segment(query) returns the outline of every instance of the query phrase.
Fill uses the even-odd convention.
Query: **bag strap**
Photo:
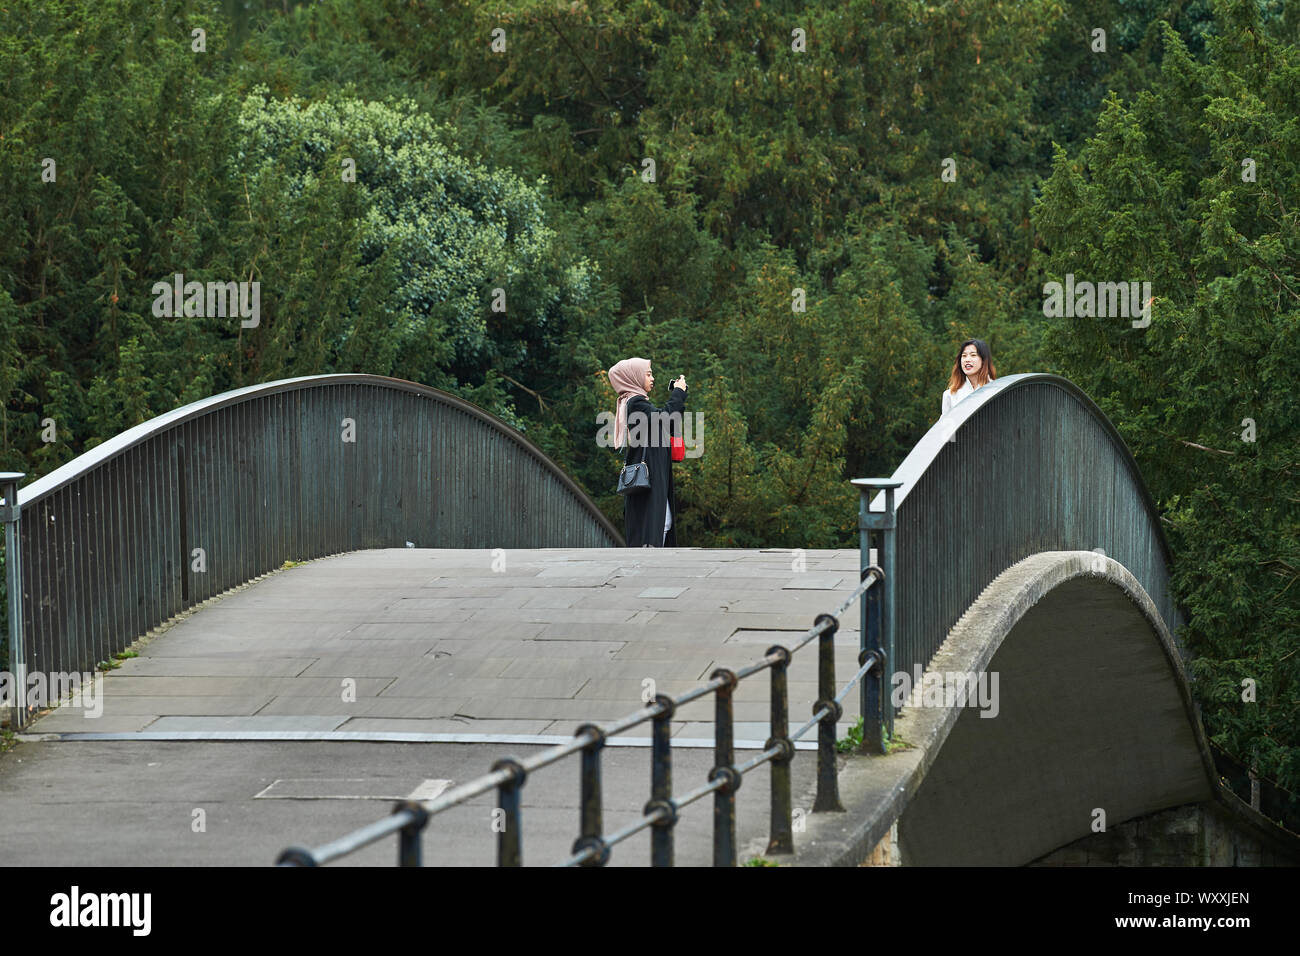
[[[630,427],[627,439],[627,444],[624,455],[624,467],[627,467],[631,463],[629,459],[632,447],[630,440]],[[645,457],[649,446],[639,446],[641,449],[641,462],[645,462]]]
[[[628,444],[625,449],[624,456],[624,467],[627,467],[630,463],[630,456],[632,448],[629,437]],[[647,449],[646,446],[639,446],[641,449],[641,462],[644,462]]]

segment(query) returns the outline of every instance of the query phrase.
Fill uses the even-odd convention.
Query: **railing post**
[[[577,728],[576,736],[589,735],[594,739],[581,750],[580,784],[581,788],[580,811],[580,835],[573,845],[572,852],[577,853],[591,847],[596,849],[597,853],[580,864],[587,867],[603,866],[608,862],[610,852],[602,837],[603,826],[602,813],[601,756],[605,741],[605,735],[602,729],[594,724],[583,724]]]
[[[428,821],[428,814],[422,804],[416,801],[401,801],[394,806],[393,814],[410,811],[415,817],[399,831],[398,865],[402,867],[422,867],[422,831]]]
[[[827,713],[818,723],[818,755],[817,788],[813,812],[844,811],[839,798],[836,759],[836,724],[842,713],[842,708],[836,699],[834,648],[834,639],[839,623],[832,614],[820,614],[813,626],[828,622],[819,638],[819,699],[813,704],[813,714],[825,709]]]
[[[3,497],[0,513],[5,525],[5,544],[9,647],[9,669],[13,677],[13,692],[14,696],[11,728],[15,731],[21,730],[27,722],[26,696],[27,682],[23,627],[23,612],[21,574],[21,556],[19,531],[20,507],[17,496],[18,483],[25,477],[25,473],[2,472],[0,476],[0,493]]]
[[[725,784],[714,792],[714,866],[737,866],[737,854],[735,828],[735,794],[742,782],[741,776],[734,768],[734,740],[732,695],[738,681],[734,672],[726,669],[717,669],[710,676],[710,681],[723,676],[727,683],[716,691],[715,720],[715,765],[709,774],[709,781],[724,777]]]
[[[651,865],[655,867],[672,867],[674,863],[674,827],[677,821],[677,808],[672,799],[672,782],[671,719],[675,711],[675,704],[671,697],[659,693],[655,698],[655,703],[659,710],[653,721],[652,737],[651,798],[643,812],[648,814],[658,809],[663,809],[666,815],[651,826]]]
[[[861,683],[861,711],[863,722],[862,738],[859,753],[878,756],[885,751],[882,730],[885,663],[885,656],[881,648],[881,612],[883,600],[883,578],[878,578],[864,596],[862,611],[861,647],[858,659],[859,666],[866,664],[868,659],[875,658],[875,666],[866,672]],[[868,567],[861,572],[863,580],[873,571]],[[864,541],[868,532],[863,532]]]
[[[526,771],[518,761],[512,758],[504,758],[495,762],[491,768],[493,772],[504,769],[509,770],[512,776],[498,785],[498,809],[504,814],[503,827],[499,832],[498,843],[498,867],[522,867],[522,848],[520,792],[527,775]]]
[[[788,717],[788,692],[787,669],[791,656],[787,647],[777,645],[768,649],[765,656],[776,655],[781,659],[771,667],[771,736],[763,749],[779,746],[782,752],[771,760],[771,797],[770,838],[766,853],[771,854],[793,854],[791,761],[794,755],[793,743],[789,740]]]
[[[897,551],[895,492],[902,485],[901,481],[884,478],[853,479],[852,484],[860,490],[860,515],[859,522],[863,568],[869,565],[868,536],[877,531],[880,538],[877,563],[885,578],[871,589],[880,603],[879,650],[884,659],[879,668],[882,694],[887,701],[891,672],[898,667],[896,640],[896,611]],[[885,728],[888,735],[893,736],[895,712],[891,702],[883,707]],[[868,603],[863,606],[862,651],[868,651],[869,630]],[[884,491],[884,511],[871,511],[870,494],[876,491]],[[862,693],[866,694],[865,680]],[[864,739],[866,731],[864,715]]]
[[[319,863],[309,849],[300,847],[289,847],[280,854],[276,861],[276,866],[318,867]]]

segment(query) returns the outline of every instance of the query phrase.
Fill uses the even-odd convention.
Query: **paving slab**
[[[841,574],[829,574],[807,573],[805,574],[797,574],[793,577],[783,586],[783,590],[805,589],[810,590],[834,590],[840,587],[845,581],[845,576]]]
[[[353,643],[340,645],[356,647],[356,642],[378,642],[409,641],[415,643],[427,643],[429,650],[446,633],[447,628],[429,626],[434,623],[444,624],[449,622],[405,621],[389,618],[382,621],[369,619],[357,624],[348,631],[346,639]],[[452,608],[452,621],[464,620],[470,612],[465,609]],[[368,654],[387,654],[374,646],[368,646],[360,652]]]
[[[584,600],[586,589],[561,588],[537,593],[530,589],[520,594],[524,602],[518,606],[529,608],[569,608]]]
[[[523,660],[555,657],[574,658],[610,659],[630,645],[628,641],[569,641],[559,640],[537,641],[525,637],[515,641],[486,638],[482,639],[457,638],[439,640],[432,652],[439,654],[446,653],[459,659],[501,657],[517,660]],[[524,629],[525,634],[532,629]]]
[[[565,623],[534,625],[524,625],[528,627],[538,626],[542,629],[533,635],[533,639],[539,641],[576,641],[587,640],[606,643],[624,636],[628,626],[632,625],[633,621],[628,621],[625,625],[577,623]]]
[[[450,717],[463,710],[469,704],[469,697],[397,697],[361,698],[350,704],[335,700],[323,707],[319,698],[303,697],[275,697],[256,713],[260,715],[319,715],[323,711],[348,718],[366,716],[398,718],[423,718]]]
[[[60,708],[59,711],[43,718],[39,721],[42,733],[103,733],[136,732],[143,730],[158,719],[156,714],[133,715],[118,711],[95,718],[89,716],[83,712],[69,708]]]
[[[540,746],[333,742],[25,742],[0,757],[0,866],[270,866],[288,845],[316,847],[389,814],[394,796],[415,794],[430,780],[466,781],[487,772],[493,761],[507,753],[524,759],[542,750]],[[530,776],[523,793],[524,865],[548,866],[567,858],[578,832],[576,757]],[[492,826],[497,795],[488,793],[437,816],[426,829],[423,844],[426,866],[494,866],[497,838]],[[649,795],[648,750],[610,747],[603,758],[606,831],[637,820]],[[737,793],[737,832],[741,862],[761,852],[767,838],[769,774],[765,766],[756,769]],[[676,864],[683,866],[711,865],[712,802],[706,799],[684,809],[676,829]],[[680,750],[674,754],[674,782],[683,791],[705,783],[713,762],[711,750]],[[390,837],[337,861],[334,866],[393,866],[397,842]],[[644,831],[613,850],[610,866],[645,866],[649,861],[649,836]],[[793,765],[796,808],[816,769],[812,755],[801,751]],[[203,809],[206,825],[201,833],[193,827],[196,809]],[[291,798],[274,799],[277,789]]]
[[[272,695],[268,693],[243,695],[149,696],[114,694],[106,696],[104,705],[105,715],[146,715],[245,716],[257,713],[271,701]],[[42,732],[46,732],[46,723],[43,719],[39,725]],[[94,732],[97,728],[87,727],[87,731]],[[59,713],[68,708],[60,708]]]
[[[501,676],[512,678],[541,678],[569,674],[581,675],[588,679],[627,678],[639,681],[648,677],[663,680],[674,679],[694,684],[702,670],[710,666],[714,658],[706,653],[688,656],[680,655],[674,659],[662,658],[652,661],[605,661],[589,659],[554,658],[547,660],[530,660],[514,661]]]
[[[608,723],[641,708],[648,679],[658,693],[682,694],[720,668],[735,669],[753,662],[772,644],[790,645],[802,638],[818,614],[833,611],[857,584],[857,551],[805,551],[802,571],[792,570],[793,553],[694,549],[559,549],[506,552],[506,573],[493,572],[494,551],[393,549],[333,556],[265,576],[181,616],[137,646],[140,654],[103,679],[104,716],[93,720],[65,706],[29,726],[32,735],[166,733],[198,741],[149,743],[150,754],[181,747],[217,748],[242,783],[245,800],[279,780],[296,776],[291,765],[336,744],[285,739],[278,766],[266,765],[264,742],[218,743],[220,734],[378,734],[439,735],[471,740],[567,738],[584,722]],[[754,744],[769,737],[766,674],[741,684],[734,699],[735,738]],[[707,697],[680,707],[672,722],[673,740],[705,744],[699,759],[702,783],[711,764],[714,701]],[[790,726],[804,722],[817,696],[815,646],[798,653],[790,668]],[[856,670],[857,610],[847,613],[835,640],[837,675],[842,681]],[[648,765],[625,782],[606,771],[607,788],[639,791],[627,810],[606,809],[607,830],[644,805]],[[564,829],[561,852],[573,842],[574,796],[542,801],[556,808],[554,821],[537,805],[533,825]],[[457,773],[432,765],[412,771],[410,780],[374,782],[388,797]],[[178,781],[151,805],[160,814],[196,805],[185,781]],[[30,799],[39,777],[24,775],[22,784],[0,794],[7,823],[14,804]],[[331,817],[318,828],[289,829],[331,840],[346,830],[344,817]],[[125,853],[135,830],[118,817],[104,838]],[[58,828],[58,802],[36,802],[33,823]],[[338,753],[362,754],[417,745],[357,741]],[[67,741],[52,744],[102,754],[122,741]],[[521,748],[496,744],[475,772],[485,772],[492,760]],[[137,780],[122,776],[112,799],[129,801]],[[472,744],[427,744],[412,755]],[[299,800],[267,798],[256,807],[287,806]],[[392,848],[359,858],[390,863]],[[10,833],[0,847],[20,848],[27,843]],[[846,723],[856,714],[856,693],[846,700]],[[359,825],[375,818],[366,814],[347,818]],[[628,736],[649,737],[649,724]],[[490,795],[473,812],[492,809]],[[492,861],[489,832],[483,861]],[[443,847],[449,859],[469,856]]]
[[[446,672],[427,676],[399,678],[386,688],[382,697],[408,697],[449,696],[453,693],[464,693],[474,696],[498,696],[504,699],[539,698],[573,698],[589,678],[580,674],[572,674],[563,678],[544,678],[524,679],[461,677]]]
[[[521,586],[526,580],[517,577],[513,580],[504,575],[485,576],[480,574],[473,576],[439,578],[427,583],[422,590],[430,596],[439,596],[435,592],[444,591],[448,592],[442,596],[456,596],[471,597],[482,594],[484,589]],[[601,587],[612,573],[584,576],[569,572],[563,577],[555,575],[539,580],[537,574],[527,579],[529,587],[543,587],[551,584],[562,587]]]
[[[697,679],[662,679],[652,676],[626,679],[594,679],[587,682],[576,696],[580,699],[592,698],[596,699],[621,701],[631,710],[643,703],[646,695],[663,694],[675,697],[693,690],[701,682]]]
[[[679,706],[674,715],[678,719],[706,726],[706,730],[698,729],[689,736],[713,737],[713,720],[715,713],[715,702],[710,698],[701,698]],[[761,702],[733,701],[732,721],[761,722],[766,729],[770,718],[770,704],[765,700]],[[789,722],[792,729],[809,717],[812,711],[812,705],[792,704],[789,711]],[[770,731],[764,730],[763,734],[755,735],[745,734],[761,740],[770,735]],[[741,736],[737,730],[736,737]]]
[[[462,713],[476,719],[547,719],[579,723],[586,722],[608,722],[624,717],[637,708],[637,701],[630,706],[627,702],[586,699],[519,699],[507,700],[483,697],[470,699],[462,708]]]
[[[329,615],[330,611],[322,608],[322,594],[263,594],[259,592],[241,601],[237,612],[233,609],[227,609],[230,614],[251,610],[261,612],[268,616],[287,616],[296,619],[306,616]],[[327,605],[339,605],[356,614],[381,611],[394,602],[392,593],[371,590],[361,591],[349,588],[341,602],[338,591],[333,592],[335,600],[326,602]]]
[[[254,715],[213,717],[207,716],[160,716],[150,727],[150,731],[169,732],[198,731],[202,732],[225,731],[335,730],[349,718],[342,716],[280,716]]]
[[[249,656],[189,657],[172,658],[150,655],[124,660],[114,674],[121,676],[187,676],[198,677],[247,676],[292,677],[301,675],[317,661],[314,657],[280,657],[251,654]]]
[[[619,608],[601,609],[573,607],[567,608],[549,608],[531,607],[527,608],[485,608],[472,610],[468,619],[471,627],[481,622],[510,621],[514,622],[571,625],[601,625],[611,627],[627,623],[638,611],[634,608]]]
[[[430,718],[420,719],[385,717],[354,717],[338,728],[347,731],[384,731],[418,733],[524,734],[529,735],[542,734],[553,721],[545,719],[537,720],[502,719],[480,720],[461,718]]]
[[[718,657],[729,655],[734,659],[750,659],[752,655],[744,648],[726,646],[724,637],[715,636],[710,639],[698,637],[694,640],[664,641],[662,635],[657,634],[652,638],[648,637],[645,641],[631,641],[614,653],[611,659],[621,661],[654,660],[671,660],[692,649]]]
[[[770,735],[769,725],[765,722],[754,722],[737,720],[733,725],[733,733],[735,738],[762,740],[767,739]],[[673,737],[698,737],[711,738],[713,734],[713,727],[712,723],[685,722],[680,729],[672,734]],[[791,730],[797,729],[792,723]]]
[[[499,588],[473,597],[441,598],[430,599],[426,598],[403,599],[403,601],[448,601],[457,608],[474,610],[481,609],[515,609],[525,606],[537,606],[530,597],[535,589],[525,587],[513,586]],[[528,618],[520,618],[524,620],[532,620]]]
[[[345,632],[362,614],[373,615],[382,612],[382,607],[364,611],[354,610],[344,602],[329,607],[330,602],[316,601],[313,607],[300,609],[271,608],[244,604],[225,606],[223,602],[202,610],[206,627],[232,635],[247,631],[251,627],[263,633],[279,636],[311,636]],[[225,600],[238,596],[239,592]]]
[[[395,603],[392,607],[369,618],[370,623],[382,625],[388,622],[399,622],[429,624],[450,624],[467,622],[475,612],[474,609],[451,606],[427,607],[404,600]]]
[[[115,678],[110,689],[108,678],[104,682],[106,693],[114,697],[122,696],[176,697],[230,696],[249,696],[261,693],[283,695],[337,698],[344,691],[340,679],[330,678],[295,677],[153,676],[130,676],[110,675]],[[357,696],[376,696],[393,682],[389,678],[358,678],[356,682],[355,691]]]
[[[689,551],[683,556],[659,553],[616,562],[592,560],[548,568],[553,552],[527,552],[537,560],[515,563],[511,574],[481,575],[489,554],[438,553],[435,560],[413,549],[406,553],[378,552],[322,561],[256,582],[268,592],[222,608],[220,600],[201,611],[213,627],[193,628],[187,656],[171,639],[151,645],[146,654],[112,676],[112,696],[141,701],[119,705],[119,716],[159,699],[160,716],[221,716],[220,710],[200,701],[229,702],[230,716],[273,715],[327,716],[314,711],[338,709],[342,679],[353,678],[358,697],[431,698],[430,705],[399,700],[375,718],[428,719],[447,714],[445,703],[478,702],[495,694],[527,701],[522,710],[533,714],[546,698],[616,699],[623,707],[638,701],[647,678],[677,694],[685,682],[705,679],[715,667],[744,667],[773,643],[791,644],[828,605],[821,595],[784,594],[773,582],[850,586],[857,575],[797,574],[791,580],[785,560],[769,553],[756,562],[753,553]],[[313,595],[292,607],[319,610],[332,596],[339,606],[331,626],[280,620],[294,593]],[[452,621],[393,621],[409,610],[425,616],[501,618],[476,626],[473,637],[443,637]],[[815,693],[815,654],[798,656],[791,668],[792,698]],[[857,634],[845,627],[837,636],[837,671],[844,677],[856,668]],[[856,553],[846,551],[840,559],[804,553],[809,565],[856,571]],[[412,585],[446,584],[451,580],[462,586],[453,597],[411,597]],[[230,618],[264,616],[257,637],[242,623],[237,636],[227,636]],[[392,570],[424,557],[423,566],[446,572],[434,578]],[[346,594],[345,581],[365,579],[372,596],[358,603]],[[203,682],[141,685],[128,677],[214,678]],[[609,623],[626,623],[636,622],[629,640],[610,640]],[[257,697],[237,693],[252,686],[229,678],[256,678],[267,693]],[[751,682],[737,693],[738,702],[767,692]],[[574,712],[566,706],[536,719],[569,719]],[[269,679],[300,676],[291,689]],[[536,621],[522,621],[515,607],[527,607]],[[572,587],[564,578],[582,578],[583,586]],[[353,703],[345,711],[355,716],[363,712]],[[451,594],[446,588],[414,593]],[[735,585],[759,583],[761,590]],[[596,588],[593,580],[611,578]]]
[[[779,564],[757,564],[750,562],[745,563],[718,567],[709,572],[708,577],[715,581],[733,578],[760,579],[765,579],[769,581],[771,587],[779,588],[792,576],[792,570],[788,565],[783,567]]]
[[[647,626],[655,636],[661,638],[665,635],[689,635],[697,634],[730,636],[736,629],[749,629],[764,628],[806,631],[813,626],[815,614],[802,614],[726,611],[705,612],[658,610]]]
[[[645,691],[645,679],[653,680],[655,693],[677,696],[697,687],[700,680],[664,680],[650,676],[639,679],[616,679],[602,678],[588,681],[577,695],[578,699],[590,698],[625,701],[630,708],[640,705]],[[770,680],[752,679],[740,682],[733,695],[735,701],[760,701],[765,703],[769,700]],[[787,681],[788,692],[795,700],[816,699],[817,685],[815,681],[805,682]]]
[[[443,674],[465,678],[488,678],[502,676],[527,676],[523,674],[504,674],[507,668],[520,664],[516,659],[508,657],[464,659],[434,652],[417,659],[393,656],[389,657],[374,657],[358,654],[333,656],[320,659],[310,665],[300,676],[309,677],[380,677],[397,678]]]
[[[303,638],[292,646],[281,643],[271,646],[260,638],[226,637],[205,634],[198,636],[188,636],[186,641],[179,643],[160,641],[150,644],[142,654],[155,657],[188,658],[192,656],[237,658],[242,659],[269,654],[280,654],[298,656],[342,654],[360,650],[366,653],[387,656],[396,654],[420,656],[433,649],[437,642],[434,638],[422,640],[401,640],[375,639],[370,641],[348,640],[337,638]]]

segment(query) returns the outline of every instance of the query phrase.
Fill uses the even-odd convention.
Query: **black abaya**
[[[643,460],[648,464],[651,488],[646,494],[625,496],[625,517],[626,541],[629,548],[646,545],[672,547],[678,545],[676,533],[679,517],[673,484],[671,456],[667,435],[681,436],[680,417],[684,410],[686,391],[680,388],[673,388],[669,400],[662,409],[654,406],[646,397],[638,395],[629,399],[626,410],[629,433],[629,446],[625,454],[625,461],[632,463]],[[665,539],[664,530],[666,511],[670,506],[673,519]],[[675,421],[667,418],[671,413],[678,413]]]

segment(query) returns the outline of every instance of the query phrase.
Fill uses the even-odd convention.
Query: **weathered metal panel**
[[[19,491],[23,621],[30,670],[89,670],[168,617],[285,563],[365,547],[402,547],[408,539],[423,547],[505,548],[619,546],[623,539],[579,488],[523,436],[486,413],[446,393],[408,382],[365,375],[332,375],[286,380],[229,392],[173,411],[115,437]],[[342,419],[355,420],[356,443],[342,441]],[[192,571],[193,549],[206,551],[207,572]]]
[[[1183,619],[1174,606],[1169,584],[1169,554],[1155,509],[1130,453],[1109,421],[1083,393],[1066,380],[1047,375],[1018,375],[999,380],[965,401],[932,429],[893,476],[904,483],[898,494],[898,671],[926,665],[960,616],[999,573],[1029,555],[1046,550],[1102,550],[1131,571],[1152,598],[1174,633]],[[884,510],[882,500],[872,510]]]

